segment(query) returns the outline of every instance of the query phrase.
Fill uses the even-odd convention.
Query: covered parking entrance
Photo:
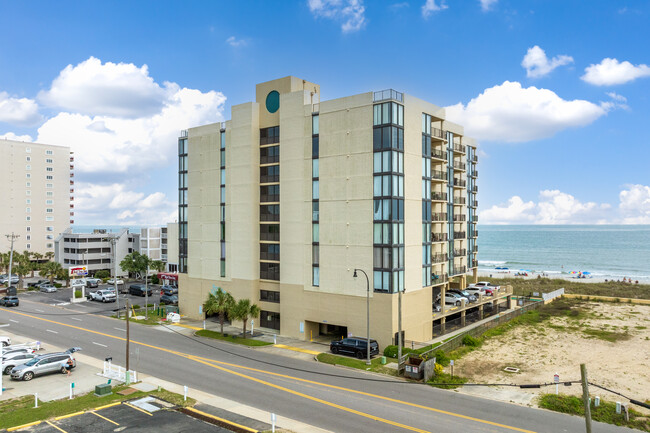
[[[329,343],[333,340],[341,339],[348,336],[348,330],[347,326],[337,325],[334,324],[305,321],[305,331],[307,340],[320,341]]]

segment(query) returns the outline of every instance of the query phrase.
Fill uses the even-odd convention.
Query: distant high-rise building
[[[19,235],[14,245],[15,251],[27,251],[43,254],[54,251],[54,239],[74,222],[74,159],[69,147],[0,139],[0,206],[1,210],[0,215],[0,250],[7,251],[11,248],[4,235],[12,233]]]
[[[394,343],[398,328],[398,293],[403,291],[402,324],[406,340],[425,341],[431,339],[436,326],[444,325],[445,313],[436,318],[435,301],[451,287],[464,288],[469,274],[476,277],[477,229],[477,155],[475,141],[465,136],[463,127],[446,120],[444,109],[409,95],[392,90],[371,92],[320,102],[320,86],[291,76],[256,85],[256,101],[233,106],[230,121],[196,127],[182,132],[179,141],[179,280],[181,313],[193,318],[202,318],[201,305],[214,290],[225,290],[238,299],[247,298],[258,304],[263,312],[254,326],[273,329],[284,335],[305,339],[326,335],[366,335],[366,296],[370,297],[370,334],[383,346]],[[368,274],[369,294],[362,271]]]

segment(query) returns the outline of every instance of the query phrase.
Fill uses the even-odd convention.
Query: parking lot
[[[172,406],[168,403],[150,397],[145,399],[113,404],[69,416],[60,417],[31,426],[12,431],[24,432],[53,433],[91,432],[104,433],[126,430],[130,432],[148,432],[153,431],[165,433],[189,432],[196,433],[211,433],[232,432],[230,430],[213,425],[173,410],[163,410]]]

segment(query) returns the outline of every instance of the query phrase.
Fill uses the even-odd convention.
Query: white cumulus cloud
[[[498,0],[479,0],[481,7],[484,12],[486,12],[490,10],[492,6],[498,2]]]
[[[636,184],[634,185],[630,185],[624,190],[619,193],[619,209],[622,215],[622,222],[628,224],[650,224],[650,186]]]
[[[0,139],[14,140],[15,141],[33,142],[33,138],[29,135],[18,135],[12,132],[8,132],[0,136]]]
[[[518,196],[511,197],[505,205],[495,205],[490,208],[480,212],[480,222],[488,224],[596,224],[612,222],[611,205],[606,203],[582,202],[573,196],[558,190],[544,190],[539,192],[539,201],[536,203],[532,201],[525,202]]]
[[[317,17],[322,17],[334,20],[341,23],[341,28],[344,33],[354,32],[363,28],[366,22],[365,13],[365,7],[362,0],[308,0],[308,6],[313,15]]]
[[[522,61],[521,65],[526,69],[528,77],[535,78],[547,75],[558,67],[572,63],[574,61],[572,57],[567,55],[558,55],[549,60],[544,50],[537,45],[528,49],[528,50]]]
[[[443,0],[440,1],[440,4],[436,3],[436,0],[426,0],[424,5],[421,7],[422,15],[425,19],[429,17],[433,13],[447,9],[448,7]]]
[[[465,126],[466,134],[480,140],[514,142],[523,142],[550,137],[567,128],[586,126],[607,113],[608,106],[604,107],[585,100],[564,100],[551,90],[532,87],[522,88],[521,83],[506,81],[502,84],[489,88],[465,105],[460,103],[446,108],[447,119]]]
[[[634,80],[638,78],[646,77],[650,76],[650,67],[644,64],[636,66],[627,61],[620,62],[614,58],[605,58],[598,64],[593,64],[585,68],[585,74],[580,78],[584,81],[593,85],[602,86],[606,86],[623,84]]]
[[[94,57],[90,58],[75,66],[69,64],[52,83],[50,89],[39,93],[39,100],[46,105],[68,111],[92,116],[101,115],[125,118],[136,118],[152,115],[161,111],[170,93],[174,93],[174,85],[170,83],[164,83],[163,88],[150,77],[147,65],[139,67],[131,63],[117,63],[107,62],[103,65],[101,60]]]
[[[6,92],[0,92],[0,121],[14,125],[27,126],[32,126],[43,120],[42,117],[39,113],[38,108],[38,104],[34,100],[26,98],[16,98],[12,97]]]

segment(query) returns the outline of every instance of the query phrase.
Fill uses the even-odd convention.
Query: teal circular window
[[[266,106],[267,110],[271,113],[275,113],[279,108],[280,101],[279,98],[279,92],[278,92],[274,90],[269,93],[266,98]]]

